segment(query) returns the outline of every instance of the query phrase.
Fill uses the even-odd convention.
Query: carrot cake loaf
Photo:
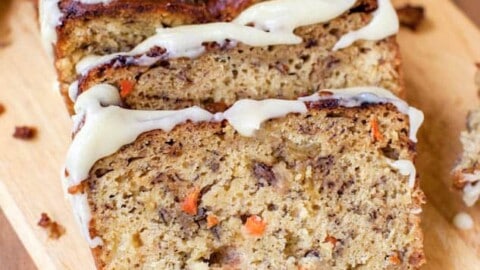
[[[417,269],[425,262],[419,216],[424,198],[419,186],[415,169],[416,133],[423,120],[423,114],[403,101],[404,93],[398,45],[394,39],[400,24],[390,0],[137,0],[39,0],[43,42],[54,58],[61,90],[73,119],[73,140],[67,155],[63,182],[84,235],[92,250],[98,269]]]

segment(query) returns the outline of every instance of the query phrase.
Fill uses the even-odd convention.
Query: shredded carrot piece
[[[133,81],[124,79],[120,81],[120,95],[123,99],[124,98],[129,95],[132,91],[134,86],[134,82]]]
[[[196,215],[198,210],[198,201],[200,194],[200,190],[197,188],[195,188],[187,195],[182,203],[181,208],[185,213],[192,215]]]
[[[265,221],[262,220],[262,218],[256,215],[255,215],[248,217],[245,224],[245,228],[247,229],[248,233],[254,236],[261,236],[264,234],[267,225]]]
[[[216,226],[219,222],[218,218],[214,215],[208,215],[207,218],[207,228],[209,229]]]
[[[73,194],[71,195],[77,194],[84,191],[84,187],[82,183],[74,186],[70,186],[67,191],[68,191],[69,194]]]
[[[401,261],[399,257],[398,258],[398,254],[393,254],[395,255],[391,255],[389,258],[389,262],[394,265],[398,265],[401,264]]]
[[[338,240],[334,237],[329,235],[325,238],[324,242],[325,242],[328,243],[326,242],[333,244],[331,245],[335,246]]]
[[[378,122],[376,117],[372,117],[370,122],[371,126],[372,138],[373,141],[379,141],[383,140],[383,136],[381,132],[380,131]]]

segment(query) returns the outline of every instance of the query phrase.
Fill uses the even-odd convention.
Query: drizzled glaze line
[[[244,11],[232,22],[222,22],[157,29],[157,33],[138,45],[129,52],[118,53],[102,56],[87,56],[76,65],[77,74],[85,74],[94,67],[104,64],[120,56],[132,58],[133,63],[140,65],[149,65],[161,58],[176,58],[181,57],[196,58],[205,51],[203,44],[207,42],[214,42],[223,45],[229,40],[234,43],[240,42],[253,47],[285,44],[285,45],[302,43],[302,38],[294,34],[294,30],[299,27],[319,23],[327,22],[339,16],[354,6],[356,0],[273,0],[255,4]],[[347,47],[359,39],[376,40],[381,40],[398,32],[398,19],[390,0],[379,0],[379,8],[374,12],[372,21],[365,27],[347,34],[334,46],[335,50]],[[154,47],[161,47],[167,51],[163,56],[150,57],[145,54]],[[134,59],[135,56],[142,56]]]
[[[39,5],[39,9],[40,29],[42,38],[42,42],[45,49],[53,59],[53,45],[57,42],[57,38],[56,27],[61,24],[61,19],[63,15],[59,7],[59,0],[40,0]]]
[[[358,40],[367,40],[371,41],[380,40],[389,36],[399,31],[399,22],[396,11],[389,0],[378,0],[378,6],[377,10],[373,14],[373,18],[368,25],[356,31],[349,32],[345,35],[337,42],[333,48],[334,51],[348,47]]]

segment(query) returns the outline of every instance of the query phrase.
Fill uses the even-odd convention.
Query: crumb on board
[[[406,4],[406,5],[399,7],[396,9],[399,19],[401,25],[412,30],[416,30],[420,24],[421,24],[425,17],[425,11],[424,7],[420,5],[416,5]]]
[[[35,138],[37,132],[36,128],[27,126],[16,126],[15,129],[13,136],[15,138],[25,140],[29,140]]]
[[[51,219],[46,213],[41,213],[41,217],[37,224],[39,226],[45,229],[48,233],[48,237],[51,239],[57,239],[64,235],[66,231],[64,227]]]

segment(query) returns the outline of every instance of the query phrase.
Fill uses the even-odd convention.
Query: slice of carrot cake
[[[414,164],[416,132],[423,118],[422,114],[385,90],[376,88],[359,88],[325,91],[297,100],[240,100],[225,111],[213,114],[197,106],[177,111],[152,111],[130,110],[118,106],[121,102],[118,90],[109,85],[98,85],[80,95],[75,107],[78,129],[68,155],[66,166],[67,185],[83,228],[93,250],[99,269],[343,269],[354,268],[377,269],[417,269],[424,261],[419,216],[423,195],[416,180]]]
[[[45,42],[49,48],[54,44],[56,63],[61,90],[70,107],[74,104],[68,97],[68,88],[73,99],[81,92],[98,83],[109,83],[131,91],[124,91],[126,103],[132,108],[175,109],[194,105],[224,103],[228,106],[238,98],[295,98],[301,95],[310,94],[323,88],[340,88],[365,85],[373,85],[386,88],[403,97],[401,77],[399,51],[394,36],[398,29],[398,20],[389,0],[343,0],[335,1],[319,0],[223,1],[219,0],[205,1],[127,1],[117,0],[105,1],[43,0],[41,15]],[[55,7],[57,12],[47,12]]]

